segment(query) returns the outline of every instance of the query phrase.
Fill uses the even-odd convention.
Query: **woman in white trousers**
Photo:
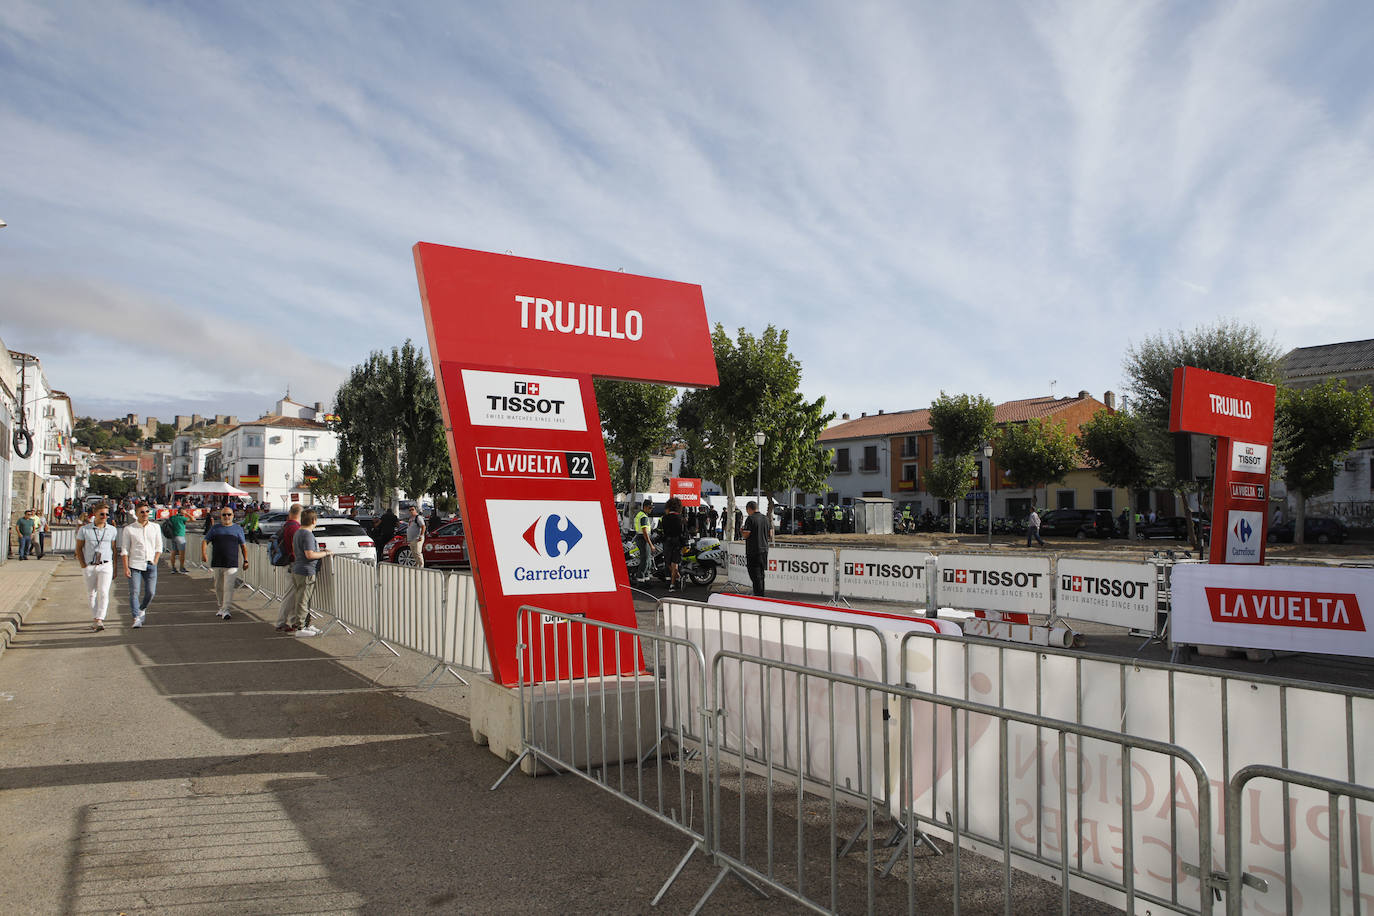
[[[108,524],[109,506],[101,502],[95,509],[90,522],[78,531],[76,539],[76,556],[82,568],[93,618],[92,631],[104,630],[103,622],[107,612],[113,573],[113,549],[117,534],[115,526]]]

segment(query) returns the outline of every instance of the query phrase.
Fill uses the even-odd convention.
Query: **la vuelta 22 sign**
[[[527,603],[633,628],[636,620],[620,546],[613,491],[591,379],[598,377],[699,387],[716,385],[718,379],[701,290],[697,285],[419,242],[414,253],[427,332],[494,679],[508,687],[518,683],[518,609]],[[637,673],[644,666],[628,637],[604,646],[563,639],[573,656],[546,657],[540,632],[532,633],[523,675],[527,682],[588,675]]]

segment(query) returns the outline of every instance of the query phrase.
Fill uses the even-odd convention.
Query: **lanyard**
[[[101,534],[101,530],[92,526],[93,531],[96,535],[96,539],[94,543],[94,552],[90,559],[93,560],[99,558],[100,554],[100,549],[105,541]],[[113,542],[113,534],[109,540]]]

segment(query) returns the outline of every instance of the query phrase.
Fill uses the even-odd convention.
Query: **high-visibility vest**
[[[634,530],[635,534],[641,534],[643,528],[649,525],[649,515],[641,509],[634,517]]]
[[[841,507],[837,505],[833,511],[833,518],[836,520],[843,520],[843,511]]]

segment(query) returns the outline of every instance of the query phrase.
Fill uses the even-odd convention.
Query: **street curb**
[[[61,565],[63,561],[60,557],[57,563],[53,563],[45,576],[41,576],[19,600],[15,606],[0,611],[0,657],[21,628],[26,616],[40,598],[55,572]]]

